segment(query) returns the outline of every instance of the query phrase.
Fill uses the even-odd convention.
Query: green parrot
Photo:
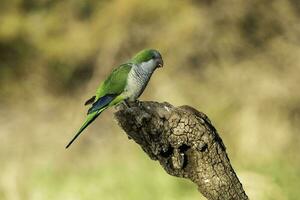
[[[101,83],[97,90],[95,95],[85,102],[85,106],[86,105],[92,104],[88,111],[87,116],[85,121],[81,127],[71,141],[67,144],[66,148],[68,148],[76,139],[89,124],[90,124],[106,109],[122,102],[126,103],[128,101],[134,101],[141,95],[148,83],[152,74],[156,68],[159,68],[163,66],[163,62],[161,54],[157,50],[151,49],[147,49],[139,52],[131,59],[127,63],[122,64],[112,71],[110,75]]]

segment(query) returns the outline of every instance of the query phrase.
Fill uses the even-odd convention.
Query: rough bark
[[[168,103],[146,102],[134,102],[129,104],[129,107],[124,106],[120,106],[115,116],[119,124],[125,131],[129,138],[138,143],[151,159],[158,160],[167,173],[174,176],[186,178],[191,180],[198,185],[199,190],[208,200],[226,200],[230,199],[243,200],[248,198],[234,170],[226,153],[224,144],[217,132],[206,115],[189,106],[174,107]]]

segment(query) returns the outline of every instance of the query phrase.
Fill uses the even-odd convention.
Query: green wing
[[[98,89],[97,89],[95,101],[96,101],[100,98],[106,95],[110,95],[112,94],[117,95],[121,94],[124,90],[127,82],[128,74],[130,71],[132,67],[132,65],[131,63],[127,63],[127,64],[120,65],[118,68],[114,69],[107,79],[101,83]]]
[[[119,102],[124,98],[117,95],[119,95],[124,91],[127,81],[128,74],[132,68],[132,64],[124,64],[112,71],[112,72],[109,76],[105,81],[101,83],[96,93],[96,97],[93,97],[86,102],[85,105],[93,103],[92,107],[89,109],[88,114],[86,120],[70,142],[68,144],[66,147],[67,148],[71,145],[89,124],[93,122],[101,113],[103,111],[108,107],[109,107],[110,103],[113,104]]]

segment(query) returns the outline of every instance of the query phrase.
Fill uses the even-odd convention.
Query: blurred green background
[[[82,137],[68,150],[63,149],[84,120],[86,109],[83,105],[84,101],[94,94],[96,87],[114,67],[125,61],[142,48],[158,48],[164,56],[165,68],[156,71],[141,99],[146,100],[167,101],[176,106],[187,104],[199,109],[208,115],[222,137],[233,165],[251,199],[270,199],[275,200],[300,199],[300,159],[299,152],[300,138],[299,134],[300,122],[300,3],[296,0],[256,0],[248,1],[226,0],[168,0],[164,1],[122,0],[105,1],[101,0],[1,0],[0,17],[0,200],[79,200],[160,199],[165,200],[204,199],[190,181],[168,176],[157,162],[151,161],[133,141],[129,141],[113,118],[114,108],[107,111],[91,125]]]

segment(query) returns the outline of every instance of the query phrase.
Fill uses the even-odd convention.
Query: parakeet
[[[151,49],[147,49],[139,52],[131,59],[127,63],[122,64],[112,71],[110,75],[101,83],[97,90],[95,95],[85,102],[85,106],[86,105],[92,104],[88,111],[87,116],[85,121],[72,140],[67,144],[66,148],[68,148],[76,139],[89,124],[90,124],[106,109],[122,102],[126,103],[128,101],[134,101],[141,95],[148,83],[153,72],[158,68],[163,67],[163,60],[161,55],[158,50]]]

